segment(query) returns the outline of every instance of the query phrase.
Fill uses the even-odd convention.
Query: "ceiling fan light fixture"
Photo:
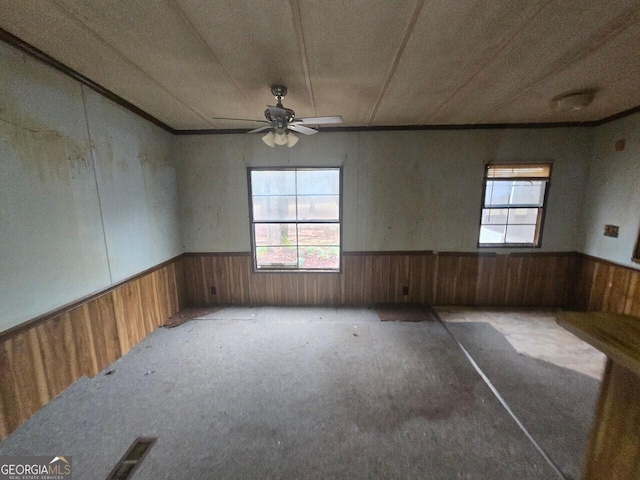
[[[274,141],[276,145],[286,145],[287,143],[287,135],[286,131],[282,128],[277,128],[274,137]]]
[[[287,135],[287,147],[290,148],[294,146],[298,141],[299,140],[297,136],[290,132]]]
[[[275,146],[275,136],[274,134],[271,130],[270,132],[263,136],[262,139],[265,144],[272,148],[276,147]]]

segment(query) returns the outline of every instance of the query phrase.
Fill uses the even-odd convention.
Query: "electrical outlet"
[[[409,293],[409,287],[407,286],[403,286],[403,291],[402,289],[403,295],[403,296],[407,296]]]
[[[611,225],[605,225],[604,231],[604,235],[610,237],[617,238],[619,233],[619,226]]]
[[[216,295],[216,287],[211,285],[210,290],[211,295]]]

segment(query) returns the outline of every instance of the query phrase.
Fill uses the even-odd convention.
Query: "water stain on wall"
[[[75,170],[81,170],[90,168],[89,153],[87,147],[81,144],[76,140],[32,118],[11,109],[6,105],[0,107],[0,133],[9,143],[18,156],[25,170],[39,179],[42,184],[49,183],[55,178],[63,181],[70,178]]]
[[[150,244],[154,258],[162,255],[163,243],[176,244],[180,241],[175,238],[174,232],[178,230],[177,189],[177,183],[176,172],[171,162],[169,145],[159,139],[157,143],[142,142],[139,147],[139,152],[137,158],[141,167],[144,184],[144,194],[147,212],[147,219]]]
[[[138,159],[143,167],[146,167],[154,171],[163,167],[172,167],[168,150],[152,144],[144,143],[141,146],[140,151],[138,155]]]

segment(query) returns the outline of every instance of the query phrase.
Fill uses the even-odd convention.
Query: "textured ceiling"
[[[265,105],[274,103],[268,86],[282,83],[290,89],[283,104],[295,110],[298,117],[340,114],[350,126],[363,126],[594,121],[640,105],[640,2],[627,0],[497,0],[475,1],[428,0],[146,0],[0,0],[0,26],[176,129],[247,128],[254,123],[213,120],[217,117],[263,118]],[[584,111],[558,114],[551,111],[550,100],[557,95],[586,88],[599,89],[594,103]]]

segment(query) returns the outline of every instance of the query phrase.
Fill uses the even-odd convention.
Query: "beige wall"
[[[250,251],[246,170],[247,166],[344,166],[344,249],[349,251],[414,250],[454,251],[476,251],[484,164],[489,161],[535,162],[552,160],[554,164],[542,251],[575,250],[579,242],[578,231],[588,164],[592,146],[592,129],[526,129],[437,131],[321,133],[311,137],[303,137],[295,147],[270,149],[263,144],[259,135],[209,135],[176,137],[175,155],[178,172],[184,245],[185,251]]]
[[[636,114],[598,127],[594,131],[594,147],[590,167],[590,177],[585,189],[587,193],[587,199],[584,211],[584,227],[581,248],[584,253],[625,265],[640,268],[638,264],[631,262],[631,258],[640,227],[640,114]],[[606,223],[620,226],[618,238],[606,237],[603,234]],[[623,151],[615,152],[615,142],[624,138],[626,145]]]
[[[55,70],[27,57],[10,47],[0,43],[0,331],[6,329],[108,286],[120,280],[181,253],[177,206],[177,184],[175,170],[170,163],[172,136],[111,102]]]

